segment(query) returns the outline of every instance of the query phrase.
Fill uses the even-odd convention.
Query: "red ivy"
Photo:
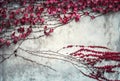
[[[79,22],[82,15],[88,16],[92,19],[93,19],[97,16],[93,15],[90,14],[92,13],[105,14],[111,12],[116,12],[120,10],[120,0],[83,0],[47,0],[42,3],[38,3],[38,1],[36,0],[19,0],[15,1],[9,0],[4,0],[0,1],[0,35],[1,33],[0,39],[4,39],[4,41],[9,41],[10,44],[7,45],[8,47],[12,42],[16,44],[17,42],[23,38],[24,38],[24,40],[27,36],[31,35],[29,34],[35,31],[32,31],[34,27],[33,26],[37,24],[43,25],[48,22],[46,18],[45,17],[47,16],[51,18],[55,18],[59,23],[64,25],[65,24],[69,23],[71,20],[75,20],[75,22]],[[48,36],[51,32],[52,33],[55,27],[53,27],[46,30],[42,29],[44,30],[44,35]],[[20,36],[21,38],[15,36],[15,40],[14,38],[10,38],[12,34],[12,32],[14,32],[21,35]],[[4,36],[7,31],[11,30],[12,28],[12,30],[9,36],[5,37]],[[31,28],[28,28],[26,31],[26,27],[22,25],[31,25]],[[6,45],[5,43],[1,42],[0,43],[1,47],[2,46]],[[19,7],[15,8],[14,4],[17,4],[18,6]],[[12,4],[13,7],[9,7],[9,4]],[[86,10],[89,9],[89,11]],[[17,26],[17,30],[16,28]],[[10,9],[11,8],[13,9]]]

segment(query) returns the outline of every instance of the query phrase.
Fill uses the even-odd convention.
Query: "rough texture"
[[[70,44],[77,45],[75,44],[84,45],[99,45],[106,46],[116,51],[120,51],[120,12],[113,14],[108,14],[104,16],[97,17],[96,19],[92,20],[88,17],[85,17],[81,18],[80,22],[76,23],[74,21],[69,24],[59,28],[54,31],[51,36],[45,37],[39,39],[26,41],[22,44],[22,48],[23,47],[30,50],[34,50],[34,51],[42,49],[43,50],[52,50],[54,51],[60,48]],[[75,68],[69,63],[62,61],[47,59],[39,58],[28,55],[19,51],[20,54],[28,57],[35,60],[41,63],[46,64],[57,70],[57,72],[54,71],[39,65],[28,62],[18,57],[15,57],[13,56],[9,59],[0,65],[0,81],[85,81],[89,79],[89,81],[96,81],[88,78],[83,75]],[[7,51],[3,50],[2,51],[3,53]]]

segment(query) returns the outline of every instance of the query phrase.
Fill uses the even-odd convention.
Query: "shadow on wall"
[[[117,51],[120,51],[120,22],[118,26],[119,28],[118,27],[119,32],[119,36],[118,34],[119,38],[117,42],[116,41]]]

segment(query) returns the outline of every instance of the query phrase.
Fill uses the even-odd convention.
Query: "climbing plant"
[[[50,36],[52,32],[53,33],[56,28],[61,27],[73,21],[78,22],[82,21],[81,17],[89,16],[92,20],[99,16],[104,15],[111,13],[111,14],[120,11],[120,0],[1,0],[0,3],[0,48],[9,48],[9,46],[17,44],[22,41],[38,39],[44,36]],[[106,72],[108,74],[115,74],[115,73],[119,74],[119,71],[114,69],[120,67],[120,52],[114,52],[108,48],[103,46],[92,46],[70,45],[54,52],[50,51],[44,51],[40,52],[41,54],[45,52],[46,56],[36,54],[36,52],[28,50],[26,50],[20,47],[20,44],[17,49],[15,49],[13,53],[9,54],[10,55],[6,57],[5,58],[6,54],[0,54],[0,56],[2,59],[0,62],[1,63],[8,59],[13,55],[23,58],[25,60],[36,63],[36,62],[28,58],[26,58],[17,54],[17,50],[21,50],[35,56],[46,58],[52,58],[51,53],[54,53],[56,59],[63,60],[69,62],[74,65],[83,74],[88,77],[101,81],[105,80],[106,81],[118,81],[114,79],[113,80],[109,80],[109,78],[105,76]],[[59,54],[59,51],[65,49],[70,49],[72,48],[80,48],[76,51],[71,53],[69,53],[66,55]],[[118,64],[114,65],[113,64],[99,66],[101,65],[98,65],[104,61],[114,61]],[[79,69],[82,68],[78,65],[81,64],[90,71],[87,73],[85,73]],[[104,51],[99,51],[95,50],[96,48],[106,50]],[[62,57],[68,57],[67,59],[65,58],[59,59]],[[37,63],[38,64],[42,65],[43,64]],[[49,66],[43,65],[44,66],[48,67]],[[85,51],[86,52],[88,53],[86,55]],[[52,69],[51,67],[48,68]],[[73,61],[70,60],[73,59]],[[35,34],[34,36],[32,35]]]

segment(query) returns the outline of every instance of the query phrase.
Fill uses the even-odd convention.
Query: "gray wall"
[[[103,16],[98,17],[94,20],[92,20],[88,17],[85,17],[81,18],[80,22],[76,23],[74,21],[69,24],[59,28],[54,31],[51,36],[38,39],[34,40],[27,40],[20,46],[26,49],[35,51],[40,50],[52,50],[54,51],[62,47],[70,44],[89,45],[95,45],[106,46],[110,48],[115,51],[120,51],[120,12],[119,12],[114,14],[110,14]],[[42,66],[26,61],[21,58],[13,56],[6,61],[1,64],[0,65],[0,81],[89,81],[96,81],[92,79],[90,79],[84,76],[75,68],[69,63],[62,61],[48,59],[36,57],[30,55],[24,52],[20,51],[18,51],[19,54],[25,57],[26,57],[43,64],[48,65],[57,70],[56,72],[52,70]],[[2,49],[1,50],[2,53],[6,52],[9,53],[16,47],[12,46],[14,47],[7,49],[8,48]],[[62,51],[65,52],[67,51]]]

